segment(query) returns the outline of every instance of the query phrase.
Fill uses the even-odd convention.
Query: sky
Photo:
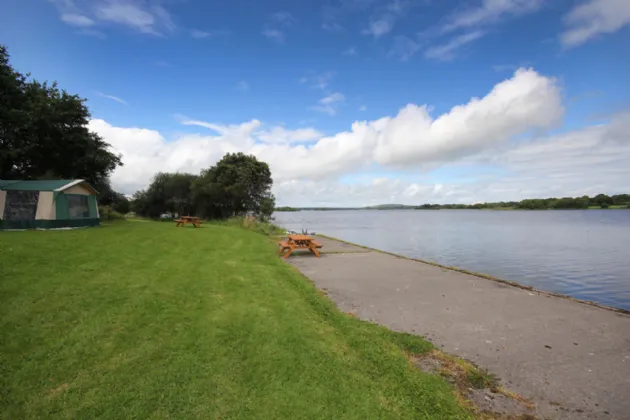
[[[86,98],[92,115],[89,128],[104,138],[125,163],[111,175],[113,188],[128,195],[147,187],[156,172],[201,172],[229,152],[251,153],[271,166],[277,205],[308,206],[359,206],[380,204],[471,203],[541,197],[629,193],[630,185],[630,0],[237,0],[223,1],[173,0],[5,0],[0,7],[0,42],[8,47],[13,67],[39,80],[57,81],[62,88]]]

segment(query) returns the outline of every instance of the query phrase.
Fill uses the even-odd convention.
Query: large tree
[[[181,215],[187,215],[195,213],[193,203],[191,188],[193,182],[197,179],[196,175],[185,173],[158,173],[154,177],[151,183],[147,189],[136,193],[132,203],[132,210],[139,214],[150,217],[158,217],[165,212],[174,213]]]
[[[110,151],[107,143],[95,133],[88,130],[87,125],[90,115],[84,99],[58,88],[57,84],[40,83],[14,70],[9,61],[9,56],[5,47],[0,44],[0,179],[82,178],[94,184],[106,183],[109,175],[117,166],[122,165],[120,157]]]
[[[241,153],[227,153],[215,166],[203,171],[199,177],[193,184],[192,190],[198,214],[211,218],[226,218],[234,216],[253,215],[262,219],[270,218],[275,206],[275,199],[270,190],[273,182],[269,166],[264,162],[258,161],[255,157]]]

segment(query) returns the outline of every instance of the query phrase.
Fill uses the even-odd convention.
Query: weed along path
[[[383,253],[356,247],[326,239],[321,259],[299,256],[291,257],[289,261],[331,298],[342,311],[355,314],[358,318],[378,323],[395,330],[425,336],[448,353],[467,359],[497,375],[502,386],[518,394],[523,402],[532,401],[530,412],[540,418],[563,419],[630,419],[630,316],[617,312],[558,297],[519,288],[502,283]],[[439,356],[417,361],[421,368],[440,370],[453,364]],[[472,394],[472,400],[494,400],[495,396],[488,394],[481,396]],[[508,413],[513,409],[504,405]]]
[[[278,257],[276,245],[265,236],[237,227],[207,223],[198,228],[175,228],[172,223],[126,221],[96,228],[67,231],[3,232],[0,238],[0,419],[48,418],[151,419],[470,419],[475,415],[457,399],[454,386],[438,375],[421,372],[409,360],[433,352],[431,344],[417,336],[395,332],[342,313],[306,279]]]

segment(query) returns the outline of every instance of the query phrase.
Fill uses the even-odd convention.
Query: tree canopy
[[[226,154],[215,166],[202,171],[199,176],[185,173],[158,173],[146,190],[139,191],[133,196],[132,209],[138,214],[149,217],[158,217],[164,213],[172,213],[192,215],[215,219],[221,219],[235,216],[252,215],[262,219],[268,219],[274,211],[275,200],[271,192],[272,178],[267,164],[242,153]]]
[[[109,150],[109,145],[100,137],[86,127],[91,116],[83,98],[60,89],[56,83],[38,82],[17,71],[11,66],[6,48],[0,44],[0,179],[52,179],[56,178],[85,179],[98,189],[98,185],[109,185],[108,178],[110,174],[117,166],[122,165],[121,158]]]

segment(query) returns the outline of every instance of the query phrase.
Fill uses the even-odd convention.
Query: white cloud
[[[293,26],[296,20],[291,13],[284,11],[273,13],[268,19],[267,24],[263,27],[262,34],[266,37],[277,42],[282,45],[285,41],[285,33],[283,29]]]
[[[630,159],[630,112],[618,114],[608,122],[550,137],[544,137],[542,131],[558,122],[562,115],[561,95],[555,81],[531,70],[521,69],[511,78],[499,83],[484,97],[472,99],[435,118],[430,117],[427,106],[408,105],[395,116],[374,120],[354,122],[349,129],[326,137],[314,128],[289,129],[282,126],[266,126],[256,119],[232,126],[182,118],[182,124],[210,129],[212,133],[182,135],[169,141],[155,130],[115,127],[100,119],[90,121],[89,128],[101,135],[123,158],[124,166],[116,170],[112,177],[113,186],[125,194],[147,186],[156,171],[177,171],[198,172],[217,162],[225,153],[240,151],[254,155],[270,164],[279,205],[361,205],[394,202],[409,204],[431,202],[442,203],[510,200],[531,197],[626,192],[630,169],[627,163]],[[423,172],[439,165],[445,167],[474,168],[474,174],[447,181],[429,182]],[[377,165],[392,174],[386,178],[368,173]],[[338,178],[350,174],[361,177],[359,181],[349,183]],[[404,178],[396,180],[398,168],[404,168]],[[327,103],[336,103],[333,97]]]
[[[292,26],[295,22],[296,24],[296,20],[291,13],[285,11],[281,11],[275,13],[271,15],[271,20],[275,22],[281,26]]]
[[[389,56],[398,57],[402,62],[406,61],[414,55],[419,51],[421,47],[421,43],[408,37],[404,36],[399,36],[394,39],[394,43],[388,54]]]
[[[485,147],[508,140],[514,136],[533,130],[550,128],[559,123],[563,115],[563,109],[560,92],[554,80],[540,75],[533,70],[519,69],[513,77],[498,84],[483,98],[474,98],[467,104],[454,107],[447,113],[432,119],[426,106],[409,105],[401,110],[395,118],[386,118],[375,152],[375,157],[378,162],[384,164],[404,164],[425,165],[432,162],[448,161],[481,150]]]
[[[328,87],[330,82],[334,76],[333,72],[327,71],[328,72],[316,73],[311,73],[306,76],[301,77],[299,80],[299,84],[308,84],[312,87],[320,90],[324,90]]]
[[[480,38],[485,34],[481,31],[475,31],[455,37],[445,44],[431,47],[425,51],[425,56],[426,58],[442,60],[449,60],[454,58],[455,51],[464,46]]]
[[[212,33],[196,29],[191,29],[190,32],[191,37],[198,39],[203,39],[208,38],[212,36]]]
[[[284,144],[291,143],[302,143],[317,140],[323,136],[323,134],[314,128],[306,128],[291,130],[285,128],[281,126],[276,126],[268,130],[260,131],[257,135],[258,140],[265,143],[280,143]]]
[[[282,31],[275,29],[265,28],[261,33],[266,37],[275,41],[281,44],[284,43],[285,39],[284,33]]]
[[[548,197],[627,193],[628,188],[626,180],[630,177],[630,167],[626,164],[630,156],[630,111],[615,116],[607,123],[568,132],[564,134],[517,143],[516,147],[492,148],[475,157],[453,162],[448,166],[456,166],[461,170],[475,170],[474,175],[468,175],[446,182],[427,181],[425,176],[418,174],[415,180],[403,180],[365,176],[358,181],[350,184],[334,179],[315,180],[311,179],[298,179],[275,182],[274,187],[278,205],[307,206],[362,206],[389,203],[412,204],[437,203],[466,203],[520,200],[524,198],[543,198]]]
[[[314,106],[313,109],[327,114],[332,116],[336,114],[339,105],[341,105],[345,100],[345,96],[339,92],[335,92],[329,94],[318,101],[318,105]]]
[[[508,19],[535,12],[544,5],[545,0],[482,0],[478,6],[474,6],[461,8],[446,18],[442,24],[423,32],[416,40],[403,38],[393,50],[392,54],[400,56],[404,61],[414,54],[419,49],[421,44],[429,39],[452,33],[456,31],[461,33],[444,44],[432,46],[425,51],[425,57],[442,60],[449,60],[454,58],[457,49],[480,39],[489,33],[489,26],[498,24]]]
[[[95,21],[86,16],[79,14],[69,13],[65,13],[60,16],[62,21],[70,25],[85,28],[93,26],[95,23]]]
[[[544,0],[483,0],[479,6],[467,8],[455,13],[448,19],[446,24],[442,27],[442,31],[447,32],[456,30],[482,26],[487,24],[494,23],[505,18],[522,15],[536,11],[544,4]]]
[[[344,50],[342,54],[346,56],[354,56],[358,55],[358,51],[357,50],[354,46],[352,46]]]
[[[394,25],[395,19],[394,15],[390,14],[385,14],[379,18],[370,22],[368,28],[363,31],[363,34],[373,36],[374,38],[378,38],[388,33],[393,29]]]
[[[564,22],[567,28],[561,35],[561,42],[566,47],[574,47],[582,44],[600,35],[615,32],[619,30],[630,23],[630,2],[627,0],[589,0],[571,9],[564,18]]]
[[[141,33],[162,36],[167,32],[174,30],[175,26],[168,11],[157,2],[153,1],[131,0],[50,0],[59,10],[61,20],[70,25],[85,28],[89,28],[114,24],[125,26]],[[89,34],[95,32],[81,32]]]
[[[119,103],[127,105],[127,102],[119,97],[112,95],[105,94],[101,92],[97,92],[98,95],[105,98],[112,100]]]

